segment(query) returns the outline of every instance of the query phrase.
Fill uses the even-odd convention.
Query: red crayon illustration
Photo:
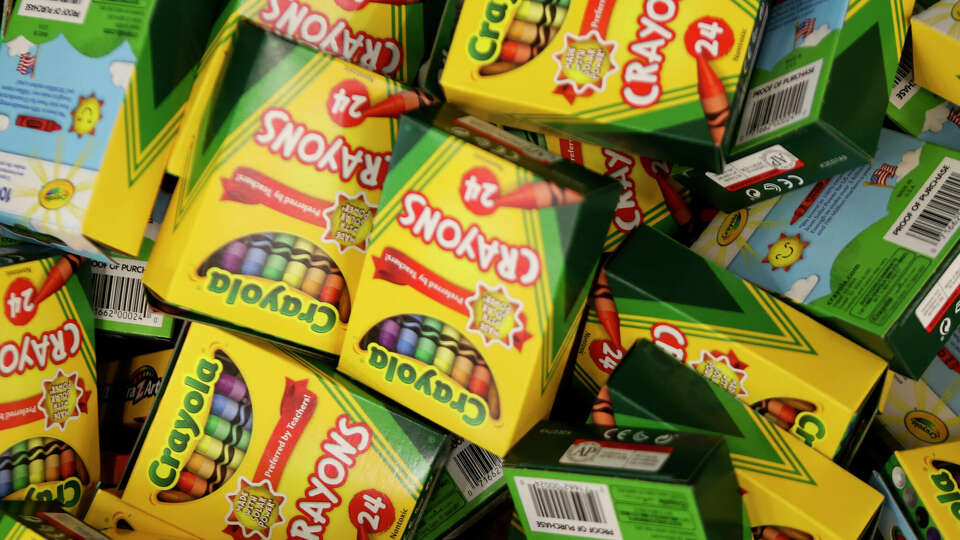
[[[590,297],[598,318],[607,334],[613,342],[618,348],[621,346],[620,323],[618,312],[606,277],[605,270],[601,268],[598,272],[596,280],[590,293]]]
[[[577,204],[584,200],[582,195],[570,189],[562,187],[547,181],[539,181],[521,186],[513,191],[497,198],[495,202],[500,207],[509,207],[525,209],[535,209],[566,205]]]
[[[60,125],[56,122],[48,119],[25,115],[18,115],[15,123],[17,126],[48,132],[58,131],[62,129]]]
[[[365,117],[386,117],[399,118],[402,114],[416,110],[422,107],[428,106],[436,103],[440,101],[419,90],[406,90],[393,95],[382,101],[367,108],[364,112]]]
[[[57,292],[61,287],[67,283],[84,259],[74,254],[64,254],[51,269],[46,279],[40,289],[35,301],[38,303]]]
[[[666,178],[658,175],[655,179],[658,185],[667,208],[671,215],[677,223],[680,229],[685,229],[692,221],[692,214],[688,206],[679,192],[670,185]]]
[[[819,196],[821,194],[830,178],[827,178],[817,182],[808,194],[795,210],[790,222],[791,225],[800,219],[808,210],[813,203]]]
[[[725,131],[725,126],[730,114],[730,104],[722,83],[719,78],[709,64],[707,58],[703,55],[697,55],[698,91],[701,103],[712,139],[717,147],[721,144]]]

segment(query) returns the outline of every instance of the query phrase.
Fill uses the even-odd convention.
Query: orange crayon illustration
[[[668,210],[681,230],[687,229],[692,224],[692,213],[683,198],[679,193],[669,182],[665,177],[657,176],[655,178]]]
[[[507,40],[502,43],[500,60],[513,63],[520,64],[526,63],[535,56],[539,51],[530,45],[525,43]]]
[[[709,64],[707,58],[703,55],[697,55],[698,91],[710,133],[715,145],[720,146],[725,132],[725,126],[730,114],[730,104],[722,83],[719,78]]]
[[[437,103],[438,100],[419,90],[406,90],[393,95],[378,103],[371,106],[363,112],[366,117],[386,117],[399,118],[402,114]]]
[[[613,415],[613,409],[608,388],[605,384],[599,391],[595,402],[592,408],[592,419],[594,424],[602,426],[611,426],[615,425],[615,418]]]
[[[177,489],[173,489],[160,492],[156,495],[160,501],[173,503],[186,502],[196,499],[192,496]]]
[[[341,295],[338,306],[339,317],[342,322],[348,322],[350,314],[351,306],[350,296],[348,291],[344,289]]]
[[[552,27],[539,26],[535,24],[519,20],[515,20],[511,24],[507,31],[506,39],[516,42],[527,44],[535,48],[538,52],[556,35],[557,29]]]
[[[64,254],[51,269],[46,279],[40,289],[35,300],[38,303],[57,292],[69,280],[83,260],[81,257],[73,254]]]
[[[768,526],[763,528],[760,532],[760,537],[764,540],[790,540],[789,537],[782,533],[778,528]]]
[[[62,129],[58,123],[52,120],[26,115],[18,115],[15,123],[17,126],[48,132],[58,131]]]
[[[601,324],[613,343],[619,348],[621,346],[620,325],[619,317],[612,293],[608,283],[605,271],[601,268],[598,272],[596,280],[590,294],[593,305]]]
[[[469,390],[475,394],[483,398],[487,398],[490,389],[491,375],[489,368],[486,363],[482,358],[478,358],[471,380],[469,382]]]
[[[520,187],[515,190],[496,199],[496,205],[524,209],[535,209],[574,204],[578,204],[583,200],[583,196],[574,191],[557,185],[547,181],[537,181]]]
[[[771,413],[791,426],[795,422],[798,411],[777,399],[768,399],[764,405],[764,407]]]
[[[515,69],[519,65],[509,62],[499,61],[488,65],[482,66],[480,69],[480,74],[486,76],[495,75]]]

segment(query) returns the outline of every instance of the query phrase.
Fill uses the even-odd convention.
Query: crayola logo
[[[295,293],[282,282],[272,282],[270,288],[266,289],[259,283],[214,267],[207,273],[206,290],[215,294],[224,295],[224,302],[229,306],[247,304],[306,324],[313,333],[322,334],[330,332],[336,325],[338,314],[337,310],[329,304],[312,300],[305,303],[300,297],[300,293]]]
[[[448,406],[461,414],[461,420],[471,426],[481,426],[489,416],[486,402],[478,396],[456,385],[448,384],[437,369],[416,362],[408,361],[391,353],[376,343],[370,343],[368,364],[381,371],[385,380],[390,383],[399,383],[407,385],[415,392],[421,392],[439,404]],[[418,364],[422,367],[418,370]]]
[[[45,208],[51,210],[59,209],[67,204],[74,194],[74,186],[69,181],[62,179],[58,179],[45,184],[42,188],[39,194],[39,203]]]
[[[68,509],[76,506],[80,501],[82,495],[83,487],[80,481],[77,477],[70,477],[66,479],[58,482],[45,483],[38,486],[31,485],[28,489],[24,497],[26,500],[47,501],[55,502]]]
[[[222,365],[219,361],[200,358],[196,365],[194,373],[186,376],[183,380],[184,393],[182,404],[177,413],[166,442],[161,451],[160,455],[151,462],[148,468],[149,479],[152,484],[162,489],[172,488],[178,481],[181,468],[195,447],[198,439],[203,435],[204,420],[214,393],[214,385],[222,370]]]
[[[514,14],[519,4],[519,0],[489,0],[485,5],[478,30],[473,33],[467,42],[467,51],[470,57],[480,65],[487,65],[499,58],[501,45],[508,27],[514,18]]]
[[[949,433],[947,426],[937,416],[925,411],[912,411],[904,417],[904,422],[905,426],[910,433],[921,441],[928,443],[936,443],[944,441]]]
[[[821,440],[827,435],[827,428],[821,419],[815,414],[811,412],[803,412],[797,415],[796,420],[790,431],[802,439],[805,444],[812,447],[816,441]]]
[[[717,235],[716,240],[719,245],[724,246],[728,245],[738,238],[745,226],[747,221],[747,209],[741,209],[727,215],[721,223]]]

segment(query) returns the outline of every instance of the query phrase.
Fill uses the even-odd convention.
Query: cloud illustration
[[[7,43],[6,44],[8,48],[8,55],[12,57],[16,57],[28,52],[34,47],[34,44],[21,35]]]
[[[819,279],[818,274],[813,274],[807,277],[802,278],[793,283],[790,288],[784,295],[798,303],[802,303],[809,295],[818,283]]]
[[[134,70],[134,63],[123,61],[116,61],[111,64],[109,69],[110,71],[112,80],[114,85],[120,88],[126,89]]]
[[[806,36],[798,46],[801,47],[812,47],[818,45],[825,37],[831,33],[830,27],[827,24],[823,24],[815,30],[810,35]]]

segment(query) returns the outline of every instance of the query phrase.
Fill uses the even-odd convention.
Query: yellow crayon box
[[[399,538],[415,527],[448,447],[447,437],[440,430],[371,396],[330,368],[294,351],[194,322],[182,338],[162,392],[134,452],[135,460],[120,486],[124,502],[205,539],[332,538]]]
[[[417,94],[393,81],[282,38],[247,23],[240,23],[233,39],[233,53],[220,74],[218,90],[200,129],[202,144],[195,147],[189,174],[179,181],[142,279],[146,288],[174,314],[263,335],[334,355],[339,352],[359,280],[359,273],[390,158],[400,112],[417,106]]]
[[[610,427],[603,434],[611,441],[647,442],[653,431],[664,429],[694,433],[719,434],[725,437],[754,538],[766,540],[848,540],[871,537],[874,520],[883,499],[882,495],[833,462],[776,428],[774,424],[718,386],[707,381],[681,366],[650,341],[644,340],[636,343],[601,391],[590,415],[593,423]]]
[[[955,60],[960,54],[960,5],[954,0],[941,0],[911,18],[911,32],[913,47],[913,59],[914,79],[917,84],[954,103],[960,103],[960,68]]]
[[[0,499],[51,501],[72,512],[76,511],[100,478],[100,463],[96,364],[94,349],[92,312],[78,278],[73,275],[79,260],[74,254],[62,256],[52,251],[21,251],[14,247],[1,247],[0,252],[0,382]]]
[[[604,245],[604,252],[612,252],[622,243],[625,237],[642,223],[668,234],[675,234],[679,227],[687,226],[692,218],[687,202],[688,191],[670,178],[672,164],[566,138],[545,134],[542,141],[547,149],[590,170],[615,179],[621,186],[620,195]]]
[[[111,538],[128,538],[129,533],[137,533],[142,538],[167,539],[175,538],[184,539],[197,537],[186,532],[171,524],[126,503],[116,493],[101,488],[97,490],[90,504],[83,517],[84,522],[100,531],[105,535]]]
[[[884,476],[896,500],[917,537],[933,540],[957,538],[960,533],[960,442],[955,441],[895,452],[884,465]]]
[[[0,68],[4,84],[0,106],[0,164],[5,172],[0,185],[0,223],[6,232],[109,263],[107,248],[133,255],[138,253],[170,153],[209,33],[223,3],[218,1],[176,2],[145,0],[130,2],[8,0],[4,3],[3,42],[0,46]]]
[[[439,17],[441,2],[435,0],[411,2],[397,2],[370,0],[230,0],[215,23],[207,48],[200,62],[196,81],[190,93],[188,107],[166,168],[172,175],[181,176],[188,172],[190,156],[197,141],[203,117],[212,100],[219,73],[230,54],[230,43],[240,21],[248,21],[272,32],[332,56],[336,56],[370,71],[407,83],[412,83],[425,56]]]
[[[446,98],[473,113],[512,127],[570,135],[595,144],[654,158],[719,171],[723,165],[723,149],[732,144],[733,124],[742,105],[767,4],[758,0],[735,1],[727,0],[571,0],[557,3],[532,0],[465,0],[441,79]]]
[[[648,339],[676,359],[764,415],[769,420],[828,457],[842,464],[853,454],[872,416],[873,397],[886,366],[883,360],[788,305],[712,263],[651,228],[644,226],[633,232],[603,270],[593,288],[586,324],[577,347],[571,382],[571,402],[591,401],[624,355],[624,349],[638,339]]]
[[[501,457],[538,421],[547,415],[556,394],[619,192],[618,184],[446,104],[404,116],[363,268],[353,316],[337,369]]]
[[[959,432],[960,420],[948,401],[955,395],[955,390],[941,396],[931,389],[925,378],[914,380],[890,370],[886,375],[877,407],[877,422],[887,436],[886,444],[893,449],[912,449],[918,447],[957,441]]]
[[[110,540],[104,535],[67,512],[58,504],[47,501],[0,501],[0,538],[15,540],[62,540],[66,539],[85,540]]]

